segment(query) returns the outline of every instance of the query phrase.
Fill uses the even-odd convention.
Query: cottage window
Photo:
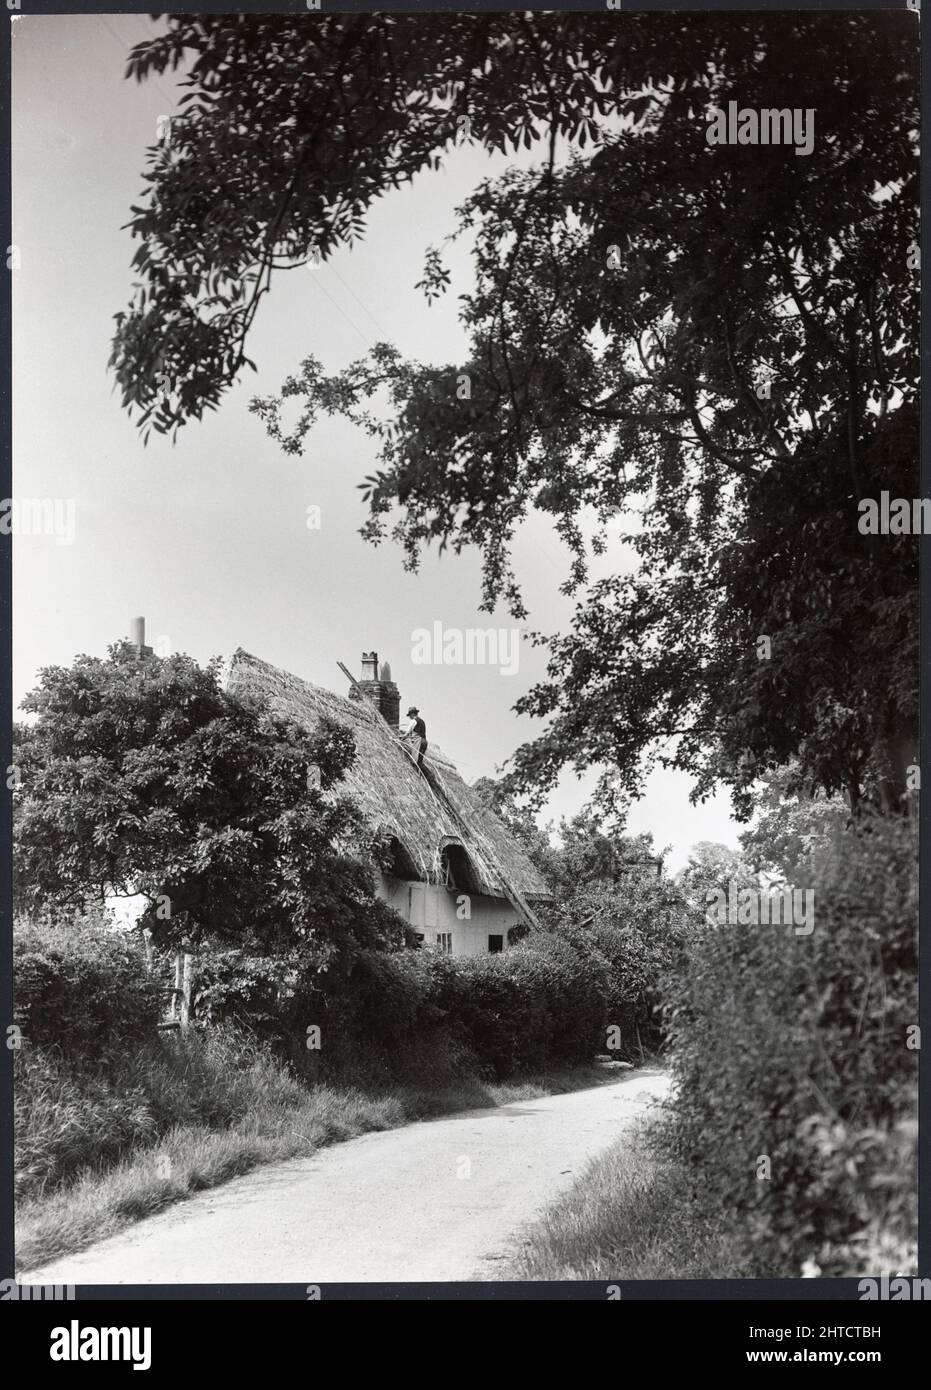
[[[497,953],[503,950],[503,934],[489,934],[488,941],[488,949],[489,953]]]
[[[481,893],[481,882],[466,850],[462,845],[451,843],[442,847],[441,852],[442,877],[447,888],[468,893]]]
[[[400,880],[408,881],[417,880],[421,876],[409,852],[397,837],[392,836],[388,841],[387,847],[386,870],[390,876]]]
[[[452,953],[452,932],[436,933],[436,945],[442,953],[448,954]]]

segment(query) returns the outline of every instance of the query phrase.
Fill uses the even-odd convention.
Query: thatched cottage
[[[342,784],[370,819],[374,834],[388,849],[389,871],[377,870],[380,895],[409,922],[426,944],[453,954],[479,954],[507,949],[510,929],[535,920],[535,906],[549,897],[545,883],[526,855],[494,814],[482,805],[447,757],[431,741],[422,771],[403,746],[399,732],[400,696],[386,663],[380,666],[376,653],[363,654],[362,677],[351,682],[348,698],[318,687],[238,649],[232,658],[227,681],[229,690],[262,698],[274,710],[312,729],[324,716],[350,729],[357,755]]]

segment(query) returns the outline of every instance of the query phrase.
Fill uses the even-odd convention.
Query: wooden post
[[[178,1020],[182,985],[182,954],[179,948],[174,954],[174,986],[171,999],[170,1018],[174,1021]]]
[[[146,970],[148,974],[152,975],[154,968],[154,950],[152,942],[152,935],[150,929],[142,929],[141,933],[142,937],[142,942],[145,955]]]
[[[191,1005],[192,969],[193,959],[192,954],[184,950],[183,957],[181,992],[180,1017],[181,1032],[186,1032],[189,1028]]]

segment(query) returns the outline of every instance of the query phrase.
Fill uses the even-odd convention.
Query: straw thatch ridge
[[[515,893],[531,900],[549,897],[544,880],[511,835],[494,814],[478,802],[450,760],[431,741],[427,776],[420,772],[376,707],[364,699],[349,699],[312,684],[238,649],[232,659],[227,684],[232,692],[259,698],[274,711],[312,730],[324,716],[351,730],[357,755],[341,784],[371,822],[375,835],[395,838],[422,882],[446,884],[441,851],[448,844],[461,845],[468,855],[477,891],[497,898]]]

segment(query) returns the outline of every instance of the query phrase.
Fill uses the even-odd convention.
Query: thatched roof
[[[478,892],[498,897],[515,894],[532,899],[549,897],[545,881],[497,817],[480,803],[447,757],[431,742],[426,776],[420,772],[376,707],[366,699],[350,699],[320,688],[239,649],[233,656],[227,683],[231,691],[260,698],[276,712],[312,730],[324,716],[348,728],[355,739],[356,756],[341,785],[366,815],[376,834],[395,837],[422,882],[444,883],[441,852],[449,844],[461,845],[469,856]]]

